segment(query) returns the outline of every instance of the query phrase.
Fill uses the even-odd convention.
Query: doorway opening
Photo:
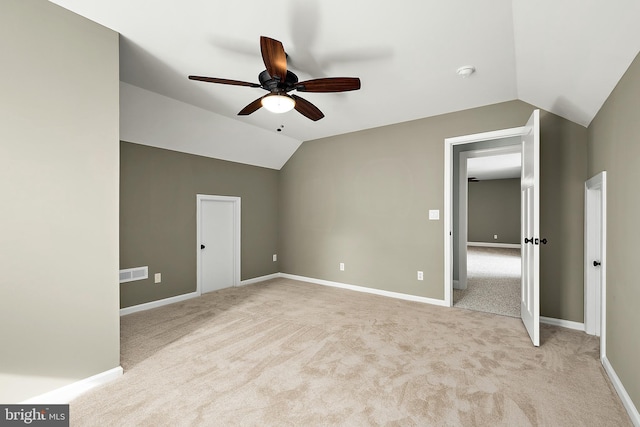
[[[466,216],[460,214],[455,204],[455,189],[460,187],[460,174],[456,168],[456,162],[460,168],[459,155],[456,150],[460,151],[469,144],[478,143],[478,149],[494,148],[498,145],[506,146],[520,144],[522,164],[522,170],[520,182],[521,220],[520,237],[522,242],[521,251],[521,269],[522,273],[520,299],[520,316],[534,346],[540,346],[540,282],[539,278],[540,256],[540,245],[547,243],[546,239],[540,239],[540,179],[539,175],[540,137],[540,110],[534,110],[526,124],[522,127],[449,138],[445,138],[444,191],[445,198],[444,213],[444,303],[449,306],[453,306],[453,286],[457,279],[457,286],[461,286],[460,280],[466,280],[466,268],[460,268],[460,263],[465,263],[467,247],[466,224],[462,228],[459,221]]]
[[[458,237],[458,270],[454,271],[453,294],[453,306],[467,309],[520,318],[521,264],[520,250],[521,212],[520,190],[521,184],[521,142],[519,136],[486,141],[481,141],[460,145],[454,148],[454,175],[458,171],[458,185],[453,187],[452,200],[459,219],[454,224],[454,232]]]

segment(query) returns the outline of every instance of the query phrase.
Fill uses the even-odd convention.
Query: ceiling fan
[[[258,77],[260,84],[235,80],[190,75],[188,79],[214,83],[261,88],[270,93],[257,99],[249,104],[240,111],[237,115],[249,115],[263,107],[272,112],[281,113],[295,109],[304,116],[314,121],[319,120],[325,116],[317,107],[310,102],[294,94],[289,95],[288,92],[295,90],[301,92],[330,93],[357,90],[361,87],[359,78],[347,77],[335,77],[314,79],[300,82],[295,74],[287,69],[287,56],[281,42],[261,35],[260,44],[262,58],[266,68]]]

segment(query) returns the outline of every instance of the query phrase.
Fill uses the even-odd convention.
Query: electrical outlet
[[[495,241],[496,240],[498,239],[498,235],[496,234],[495,233],[493,237]]]
[[[422,281],[423,279],[423,271],[417,271],[417,280]]]
[[[344,271],[345,269],[345,265],[344,263],[340,263],[339,266],[340,271]]]
[[[161,283],[161,273],[155,273],[154,278],[154,283]]]
[[[273,255],[272,259],[273,257],[273,262],[276,262],[277,260],[277,254],[273,254]]]

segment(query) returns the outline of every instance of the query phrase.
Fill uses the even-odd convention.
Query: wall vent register
[[[148,278],[148,266],[140,267],[119,270],[119,283],[122,283],[134,281],[146,279]]]

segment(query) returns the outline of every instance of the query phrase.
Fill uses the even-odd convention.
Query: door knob
[[[203,249],[205,249],[205,245],[201,244],[200,248]]]
[[[530,243],[532,243],[532,245],[534,241],[533,238],[525,238],[524,242],[525,244]]]
[[[600,266],[601,264],[601,262],[597,261],[594,260],[593,262],[593,266],[596,267]]]

